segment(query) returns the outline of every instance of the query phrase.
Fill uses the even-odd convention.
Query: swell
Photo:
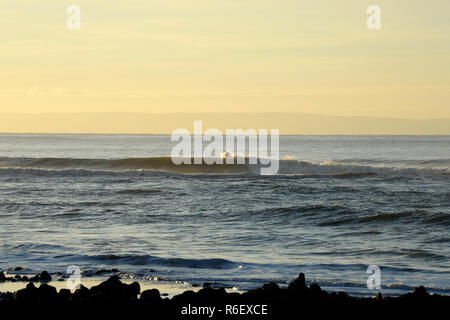
[[[18,170],[70,171],[71,174],[83,173],[83,171],[108,172],[141,171],[157,171],[192,174],[246,174],[259,173],[260,167],[267,167],[258,160],[254,165],[250,158],[242,158],[244,163],[240,164],[207,164],[204,159],[201,164],[174,164],[171,157],[132,158],[120,159],[86,159],[64,158],[15,158],[1,157],[0,162],[0,169],[4,174],[6,170]],[[368,165],[328,161],[318,163],[306,161],[289,159],[279,160],[279,175],[325,176],[332,176],[338,178],[349,179],[381,175],[394,176],[437,176],[446,178],[450,177],[450,171],[449,167],[441,168],[420,167],[390,166],[386,164],[378,164]],[[183,158],[193,163],[194,158]],[[206,160],[215,160],[211,158]],[[40,174],[46,174],[41,171]]]
[[[121,255],[107,254],[105,255],[85,256],[84,259],[92,261],[110,264],[142,266],[152,265],[198,269],[231,269],[239,267],[238,263],[224,259],[217,258],[203,259],[166,258],[149,255]]]
[[[430,225],[435,225],[450,226],[450,214],[443,212],[428,212],[421,210],[411,210],[413,211],[408,211],[393,213],[380,213],[372,215],[352,217],[347,216],[342,218],[331,218],[319,223],[319,226],[325,227],[328,226],[355,225],[360,225],[358,226],[373,224],[380,224],[385,225],[389,223],[401,224],[404,223],[416,223]]]
[[[101,171],[134,171],[149,170],[164,171],[186,173],[246,173],[250,172],[247,159],[247,164],[222,165],[218,164],[209,165],[204,162],[196,165],[184,164],[177,165],[173,163],[171,157],[153,157],[151,158],[137,158],[115,159],[85,159],[63,158],[0,158],[0,168],[7,169],[33,169],[56,170],[78,170]],[[192,163],[194,162],[193,158],[186,158]]]

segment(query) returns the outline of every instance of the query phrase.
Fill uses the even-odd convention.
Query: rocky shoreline
[[[29,279],[15,279],[19,281],[30,281],[25,288],[15,292],[0,293],[0,310],[10,307],[17,309],[24,307],[41,307],[79,311],[93,310],[114,311],[116,307],[118,312],[124,311],[131,312],[142,310],[151,310],[156,319],[292,319],[299,319],[295,316],[299,310],[319,312],[325,314],[333,314],[337,312],[351,312],[356,314],[360,312],[379,313],[398,311],[403,314],[417,310],[447,310],[450,305],[450,296],[444,296],[436,294],[429,294],[424,287],[416,287],[413,292],[397,297],[383,297],[380,292],[374,297],[366,298],[350,296],[344,292],[330,293],[323,290],[316,284],[306,285],[303,272],[285,288],[281,288],[275,283],[265,284],[260,288],[242,293],[234,292],[228,292],[223,288],[204,287],[197,292],[189,290],[175,296],[171,299],[162,297],[157,289],[146,290],[141,292],[141,288],[138,282],[127,284],[121,282],[120,277],[116,275],[101,283],[89,289],[82,285],[72,293],[69,289],[62,289],[58,292],[56,288],[45,283],[52,278],[45,270],[38,275]],[[0,271],[0,282],[13,281],[14,278],[7,278]]]

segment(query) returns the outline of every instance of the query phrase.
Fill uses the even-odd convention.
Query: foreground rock
[[[305,277],[302,273],[286,288],[281,288],[275,283],[264,284],[261,288],[243,293],[228,293],[222,288],[205,287],[197,292],[187,291],[170,299],[161,297],[160,292],[155,289],[145,291],[141,293],[139,283],[126,284],[121,282],[119,276],[113,276],[104,282],[89,289],[81,285],[73,294],[68,289],[61,289],[58,293],[55,288],[45,283],[36,286],[32,281],[26,287],[13,294],[0,294],[0,310],[10,307],[21,309],[23,307],[39,308],[72,310],[108,313],[113,312],[125,311],[129,314],[136,312],[146,312],[158,319],[297,319],[305,312],[313,311],[318,315],[322,314],[333,315],[337,313],[368,314],[378,314],[383,315],[398,311],[403,315],[420,310],[436,311],[445,310],[450,306],[450,296],[429,295],[424,287],[418,287],[412,292],[396,298],[384,297],[380,294],[372,298],[362,298],[352,297],[343,292],[331,293],[324,291],[316,284],[306,285]],[[207,310],[215,310],[214,314],[198,314],[192,313]],[[192,316],[187,316],[182,312],[190,312]],[[201,307],[205,309],[195,309]]]

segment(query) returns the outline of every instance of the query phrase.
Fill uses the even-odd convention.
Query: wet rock
[[[95,273],[95,275],[100,275],[108,273],[115,273],[119,271],[118,269],[109,269],[111,270],[105,269],[100,269],[102,270],[97,270]]]
[[[14,272],[21,271],[24,269],[21,267],[15,267],[13,270]]]
[[[6,281],[6,277],[3,272],[0,272],[0,282],[2,282]]]

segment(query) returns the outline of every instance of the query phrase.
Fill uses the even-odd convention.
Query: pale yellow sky
[[[39,113],[96,112],[300,112],[337,115],[410,118],[415,119],[450,118],[450,1],[446,0],[237,0],[122,0],[74,0],[69,3],[58,0],[3,0],[0,4],[0,112]],[[81,30],[69,31],[66,26],[66,7],[70,4],[80,5],[82,12]],[[378,31],[368,30],[366,8],[373,3],[382,8],[382,29]]]

